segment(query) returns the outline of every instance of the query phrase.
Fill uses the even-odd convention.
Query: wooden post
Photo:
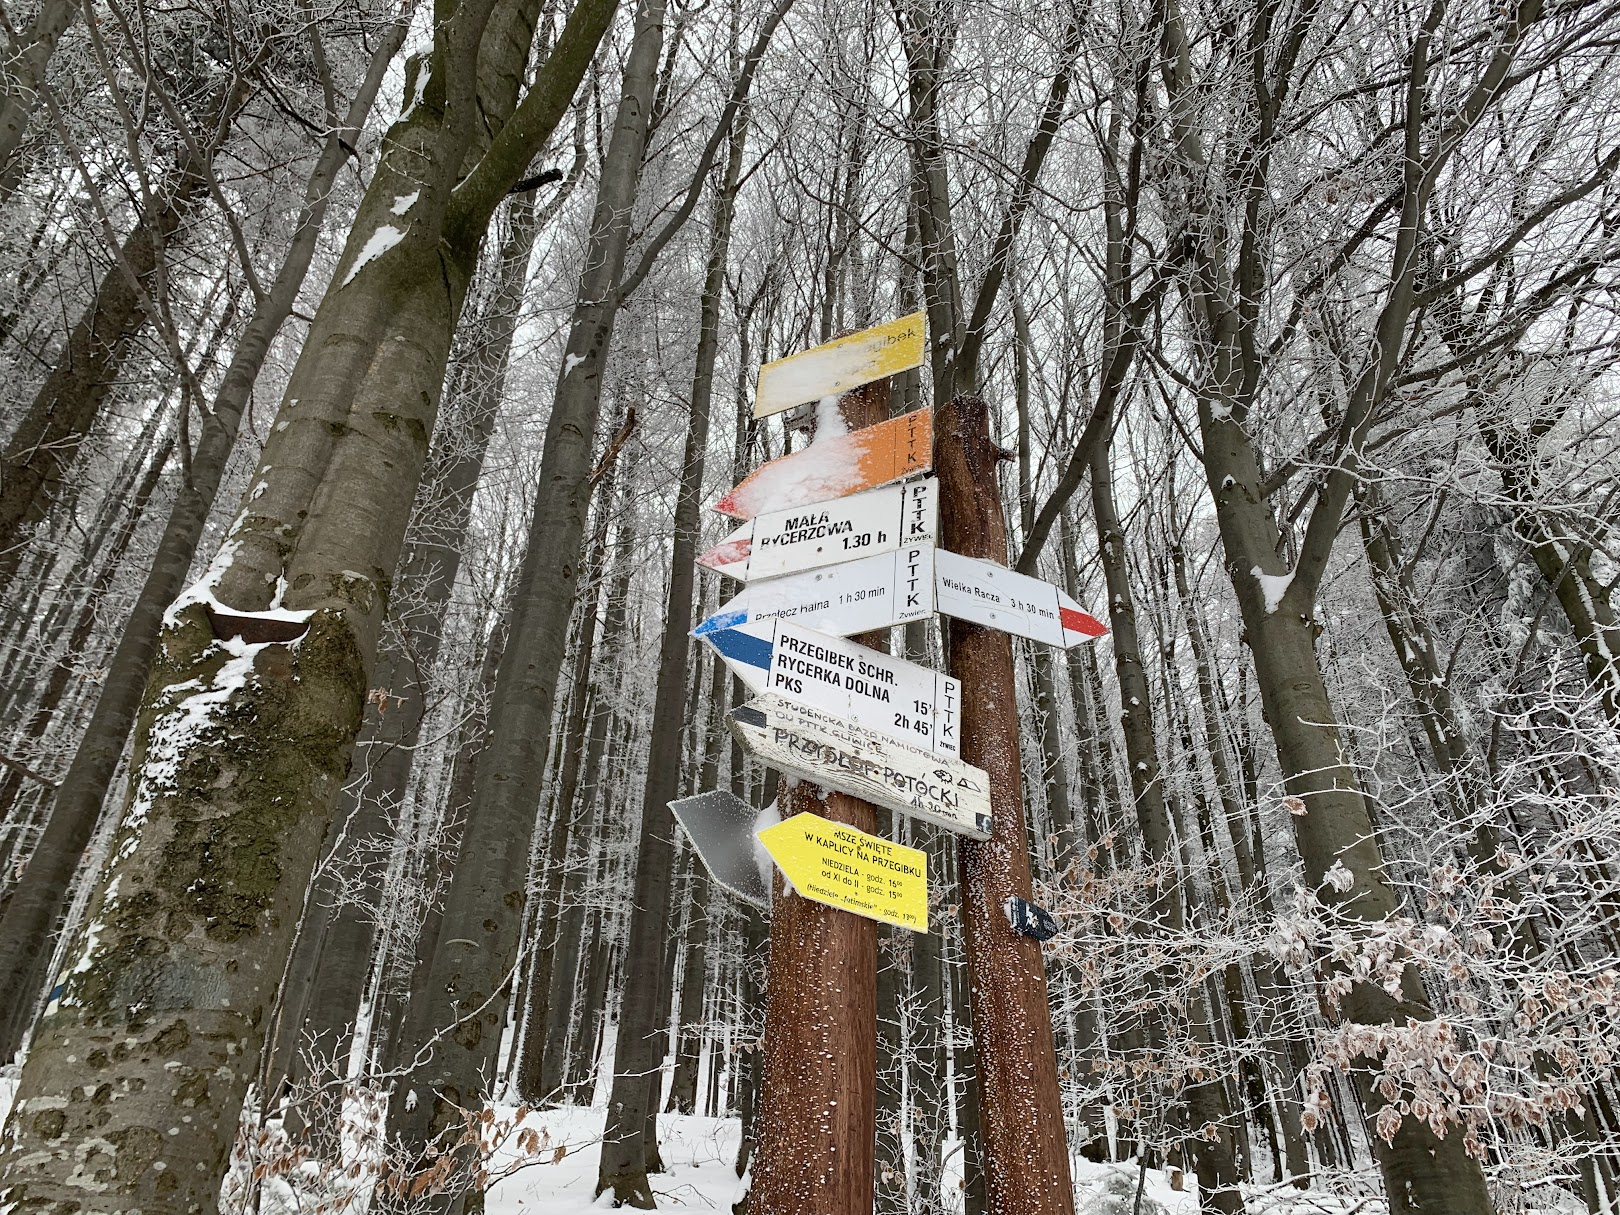
[[[947,630],[948,669],[962,684],[961,758],[989,773],[994,834],[990,841],[960,840],[959,870],[988,1204],[993,1215],[1074,1215],[1073,1192],[1045,978],[1039,943],[1013,933],[1002,906],[1009,897],[1031,898],[1032,887],[1021,778],[1017,705],[1011,636],[953,618]],[[985,401],[959,396],[935,417],[936,473],[940,480],[942,547],[964,555],[1006,563],[1006,527],[996,473],[1000,453],[990,435]]]
[[[785,893],[780,870],[774,874],[758,1141],[747,1208],[754,1215],[871,1215],[874,1189],[877,921]],[[783,820],[807,811],[871,834],[877,829],[877,808],[862,800],[801,781],[783,792]],[[843,395],[840,405],[845,424],[852,430],[886,420],[889,384],[885,378]],[[859,643],[880,649],[887,631],[854,637]]]

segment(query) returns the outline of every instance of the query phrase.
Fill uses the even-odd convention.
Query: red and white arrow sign
[[[1107,628],[1055,585],[1010,570],[993,562],[967,557],[941,549],[935,553],[936,608],[940,613],[1062,648],[1088,642],[1107,633]]]

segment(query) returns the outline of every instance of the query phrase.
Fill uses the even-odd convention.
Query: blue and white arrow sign
[[[832,566],[750,584],[692,631],[697,637],[740,625],[781,619],[824,633],[847,636],[932,617],[936,609],[935,550],[933,544],[920,544]]]
[[[811,706],[842,720],[945,755],[959,756],[960,681],[913,663],[781,620],[712,629],[702,634],[752,692],[772,692],[796,703]]]

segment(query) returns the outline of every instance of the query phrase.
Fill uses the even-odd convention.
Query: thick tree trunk
[[[374,686],[387,693],[387,703],[370,703],[358,744],[375,758],[359,784],[351,780],[337,817],[344,833],[326,862],[300,929],[282,1011],[286,1051],[274,1066],[297,1075],[295,1051],[302,1038],[316,1057],[331,1059],[336,1074],[345,1075],[356,1016],[370,970],[376,909],[383,895],[384,874],[371,858],[353,859],[354,847],[389,834],[392,816],[404,806],[440,647],[446,610],[457,578],[474,494],[502,399],[511,346],[536,231],[533,194],[526,194],[511,205],[509,234],[497,254],[497,280],[492,296],[470,322],[476,335],[475,349],[451,370],[451,416],[442,424],[415,509],[406,551],[394,578],[394,598],[411,609],[384,645],[374,675]]]
[[[972,1016],[988,1204],[997,1213],[1071,1213],[1074,1201],[1043,963],[1038,942],[1013,933],[1002,907],[1008,897],[1032,897],[1020,767],[1012,643],[1007,633],[952,619],[948,635],[949,667],[963,683],[962,758],[990,774],[995,836],[988,842],[961,840],[959,867],[963,927],[968,947]],[[997,450],[989,435],[987,406],[977,398],[957,397],[936,420],[936,462],[941,482],[941,542],[954,551],[999,563],[1007,559],[1007,540],[997,480]]]
[[[1261,479],[1251,441],[1231,407],[1205,397],[1198,403],[1207,476],[1261,694],[1289,794],[1304,812],[1291,815],[1308,885],[1339,914],[1374,923],[1398,912],[1398,897],[1388,878],[1367,805],[1344,753],[1314,643],[1316,630],[1311,595],[1285,575],[1276,573],[1277,530],[1269,510],[1256,491]],[[1369,1123],[1368,1136],[1382,1171],[1393,1215],[1479,1215],[1493,1210],[1479,1165],[1467,1156],[1460,1132],[1438,1139],[1422,1120],[1405,1116],[1388,1143],[1370,1125],[1383,1106],[1365,1065],[1354,1072]],[[1407,969],[1398,999],[1373,982],[1355,981],[1337,1011],[1345,1020],[1366,1025],[1398,1025],[1434,1017],[1416,972]],[[1328,871],[1337,866],[1350,877],[1347,891],[1326,884]]]
[[[565,110],[614,12],[612,0],[582,0],[515,116],[451,196],[477,126],[511,114],[528,47],[496,46],[481,66],[477,55],[494,3],[466,1],[435,31],[424,95],[392,129],[337,272],[312,326],[243,508],[206,580],[172,610],[136,737],[130,805],[61,993],[49,1008],[21,1076],[0,1177],[8,1202],[80,1207],[87,1176],[103,1187],[96,1202],[158,1212],[213,1212],[307,883],[324,838],[360,721],[391,574],[425,459],[452,335],[488,216]],[[106,1106],[85,1099],[87,1071],[119,1099]],[[490,84],[480,96],[475,65]]]
[[[293,307],[318,241],[333,180],[348,156],[346,144],[366,119],[388,68],[404,39],[403,22],[387,30],[350,105],[342,129],[331,134],[306,184],[304,201],[287,254],[266,296],[257,305],[238,343],[210,410],[203,415],[189,464],[189,477],[181,484],[145,581],[126,619],[89,724],[55,795],[51,816],[26,873],[0,921],[0,989],[4,1018],[0,1055],[8,1055],[20,1040],[35,993],[42,987],[47,945],[74,872],[90,839],[132,727],[154,663],[165,609],[179,595],[215,500],[252,389],[274,338]]]

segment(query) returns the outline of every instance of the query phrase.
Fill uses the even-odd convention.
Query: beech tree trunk
[[[480,758],[475,794],[461,842],[461,855],[481,857],[481,864],[455,866],[445,898],[439,941],[427,974],[415,985],[403,1039],[407,1056],[427,1056],[414,1079],[396,1086],[388,1124],[415,1153],[454,1142],[464,1126],[462,1110],[479,1108],[492,1081],[519,939],[532,838],[566,637],[583,548],[603,376],[619,305],[618,290],[639,186],[663,30],[663,0],[641,0],[609,147],[601,168],[584,266],[548,424],[528,542],[514,592],[508,636],[490,712],[491,732]],[[440,1163],[463,1168],[473,1148],[464,1142]]]
[[[520,104],[516,103],[530,39],[485,40],[496,0],[464,0],[435,28],[431,48],[409,76],[426,88],[391,130],[329,292],[315,317],[242,511],[203,585],[172,608],[136,735],[130,804],[58,998],[51,1003],[23,1069],[0,1170],[6,1200],[21,1206],[81,1207],[85,1177],[100,1185],[98,1204],[174,1212],[213,1212],[306,887],[343,781],[360,720],[390,577],[424,463],[455,324],[489,216],[565,111],[615,10],[611,0],[582,0]],[[456,180],[483,127],[494,131],[469,173]],[[106,1106],[86,1100],[87,1077],[119,1098]]]
[[[1136,819],[1150,868],[1152,914],[1162,928],[1177,933],[1186,927],[1187,912],[1181,889],[1181,871],[1171,847],[1175,834],[1164,791],[1149,685],[1144,666],[1136,619],[1135,596],[1129,575],[1126,539],[1114,499],[1110,437],[1106,434],[1094,449],[1091,465],[1092,504],[1106,584],[1116,675],[1122,704],[1121,717]],[[1245,1209],[1239,1186],[1234,1117],[1219,1078],[1206,1082],[1188,1082],[1185,1095],[1190,1123],[1184,1146],[1194,1161],[1201,1211],[1238,1215]],[[1190,1001],[1189,1028],[1199,1046],[1210,1047],[1214,1006],[1196,998]],[[1147,1041],[1158,1050],[1164,1048],[1166,1027],[1158,1016],[1149,1026]],[[1149,981],[1161,989],[1149,997],[1163,999],[1163,983]]]
[[[245,80],[236,77],[219,88],[211,113],[199,124],[210,132],[210,141],[195,153],[187,153],[154,201],[154,209],[143,213],[102,276],[56,362],[0,454],[0,588],[10,582],[27,547],[28,529],[47,515],[57,488],[73,465],[80,447],[112,394],[133,341],[147,321],[147,306],[166,270],[165,251],[194,206],[207,196],[213,158],[250,92]]]
[[[52,932],[75,871],[92,836],[152,671],[166,607],[179,595],[211,510],[255,382],[275,336],[292,310],[318,241],[333,180],[349,156],[348,146],[370,112],[387,69],[404,41],[405,27],[402,22],[387,29],[341,124],[328,138],[306,184],[304,200],[286,257],[265,297],[258,302],[238,342],[211,407],[199,421],[187,477],[182,481],[146,578],[124,624],[91,719],[56,792],[48,823],[0,923],[0,1058],[10,1056],[22,1039],[36,993],[42,988]]]
[[[467,323],[475,332],[475,349],[450,373],[452,414],[440,427],[413,516],[410,541],[394,577],[394,599],[410,607],[410,615],[394,622],[395,635],[385,642],[374,675],[374,685],[388,695],[385,704],[370,703],[358,742],[375,756],[361,785],[344,794],[337,821],[344,829],[305,912],[286,989],[282,1039],[286,1049],[276,1069],[299,1074],[295,1053],[305,1033],[316,1056],[332,1060],[336,1074],[345,1075],[356,1016],[370,970],[375,910],[383,894],[384,874],[376,864],[351,859],[353,845],[388,835],[391,816],[404,805],[424,718],[447,609],[458,574],[475,491],[504,394],[507,366],[537,227],[533,193],[526,193],[511,204],[509,233],[495,256],[496,280],[491,296]],[[344,892],[361,905],[337,905]]]

